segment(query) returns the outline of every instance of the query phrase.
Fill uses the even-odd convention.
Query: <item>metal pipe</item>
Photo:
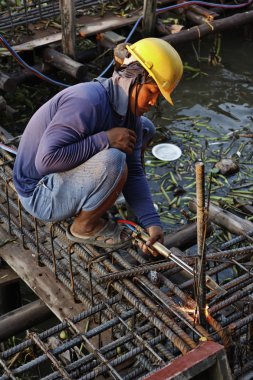
[[[155,242],[152,247],[163,256],[170,259],[174,262],[181,268],[192,276],[194,277],[196,273],[196,271],[186,263],[177,256],[173,254],[174,253],[159,242]],[[206,276],[206,286],[212,290],[216,289],[218,293],[218,291],[222,291],[222,290],[214,280],[210,277]],[[138,232],[139,230],[139,235],[145,242],[149,239],[149,235],[146,234],[142,228],[138,227],[137,228]]]
[[[48,308],[41,300],[37,300],[12,311],[0,317],[0,341],[3,341],[10,337],[30,328],[35,325],[44,321],[52,316],[52,312]]]

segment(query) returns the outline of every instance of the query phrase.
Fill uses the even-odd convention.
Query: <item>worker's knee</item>
[[[108,191],[113,184],[118,182],[121,177],[125,175],[126,169],[126,157],[125,153],[119,150],[114,148],[109,148],[111,149],[104,150],[99,153],[95,156],[93,156],[93,159],[86,162],[85,169],[86,173],[90,171],[90,180],[96,182],[98,187],[98,182],[104,187],[108,187]]]
[[[117,167],[118,165],[120,166],[124,165],[126,161],[126,154],[120,150],[115,148],[110,148],[108,149],[103,151],[105,161],[111,164],[115,164]]]

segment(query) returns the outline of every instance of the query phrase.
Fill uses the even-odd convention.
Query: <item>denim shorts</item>
[[[113,190],[114,190],[124,171],[126,162],[126,154],[117,149],[112,148],[100,152],[81,165],[73,169],[66,172],[49,174],[45,176],[40,180],[31,196],[26,198],[19,196],[21,202],[24,208],[32,215],[39,219],[51,222],[59,221],[73,216],[82,210],[89,211],[98,208]]]
[[[122,176],[126,165],[126,154],[117,149],[112,148],[101,151],[79,166],[66,172],[49,174],[43,177],[37,185],[33,193],[30,197],[25,197],[19,196],[21,202],[26,211],[38,219],[51,222],[59,221],[74,216],[82,210],[87,211],[91,211],[99,207],[114,189]],[[155,132],[155,128],[152,122],[146,118],[142,116],[143,142],[144,147],[151,140]]]

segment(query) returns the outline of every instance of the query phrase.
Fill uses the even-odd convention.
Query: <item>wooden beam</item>
[[[74,60],[67,55],[61,53],[54,49],[50,48],[45,48],[42,52],[42,57],[44,61],[45,62],[65,72],[71,76],[79,80],[80,81],[87,81],[87,71],[86,66]]]
[[[144,0],[143,11],[143,34],[145,37],[149,37],[153,35],[154,34],[156,18],[156,5],[157,1],[155,0]]]
[[[75,12],[74,1],[72,0],[59,0],[59,4],[61,16],[62,34],[62,49],[64,54],[73,58],[74,59],[76,54],[75,53],[75,42],[76,38],[75,21]]]
[[[215,205],[211,203],[209,207],[208,215],[208,219],[212,222],[216,224],[234,234],[239,235],[243,235],[253,231],[253,223],[238,216]],[[189,204],[189,209],[194,212],[196,212],[196,200],[192,200]]]
[[[197,39],[199,39],[211,33],[215,33],[234,28],[253,22],[253,11],[249,11],[247,12],[239,13],[232,16],[210,22],[201,25],[195,26],[189,29],[180,31],[180,33],[175,34],[162,37],[164,40],[174,45],[191,41]]]
[[[96,35],[97,33],[101,33],[105,31],[120,28],[129,25],[133,24],[141,15],[136,15],[128,18],[124,18],[116,16],[104,16],[103,18],[99,17],[90,17],[86,16],[84,19],[79,18],[79,23],[85,26],[80,27],[77,33],[82,37],[88,37],[92,35]],[[32,50],[39,47],[59,42],[62,40],[62,33],[60,32],[58,33],[53,33],[49,35],[26,42],[25,43],[13,46],[13,48],[16,52],[20,52],[28,50]],[[7,50],[0,53],[0,56],[5,56],[10,55],[10,52]]]
[[[82,312],[85,308],[82,303],[76,303],[73,298],[73,296],[68,288],[55,278],[54,274],[45,266],[42,267],[38,266],[37,260],[34,255],[30,250],[26,250],[22,248],[21,244],[15,242],[15,246],[12,244],[6,244],[5,246],[1,247],[0,256],[36,294],[61,321],[66,317],[70,318]],[[8,239],[8,235],[0,227],[0,235]]]

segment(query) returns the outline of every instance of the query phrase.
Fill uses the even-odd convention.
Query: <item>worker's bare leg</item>
[[[105,224],[105,219],[101,218],[106,212],[114,203],[121,192],[127,178],[127,165],[117,185],[113,191],[106,199],[97,209],[90,211],[82,211],[76,216],[72,225],[71,230],[72,234],[77,235],[83,235],[92,236],[97,232],[102,229]]]

